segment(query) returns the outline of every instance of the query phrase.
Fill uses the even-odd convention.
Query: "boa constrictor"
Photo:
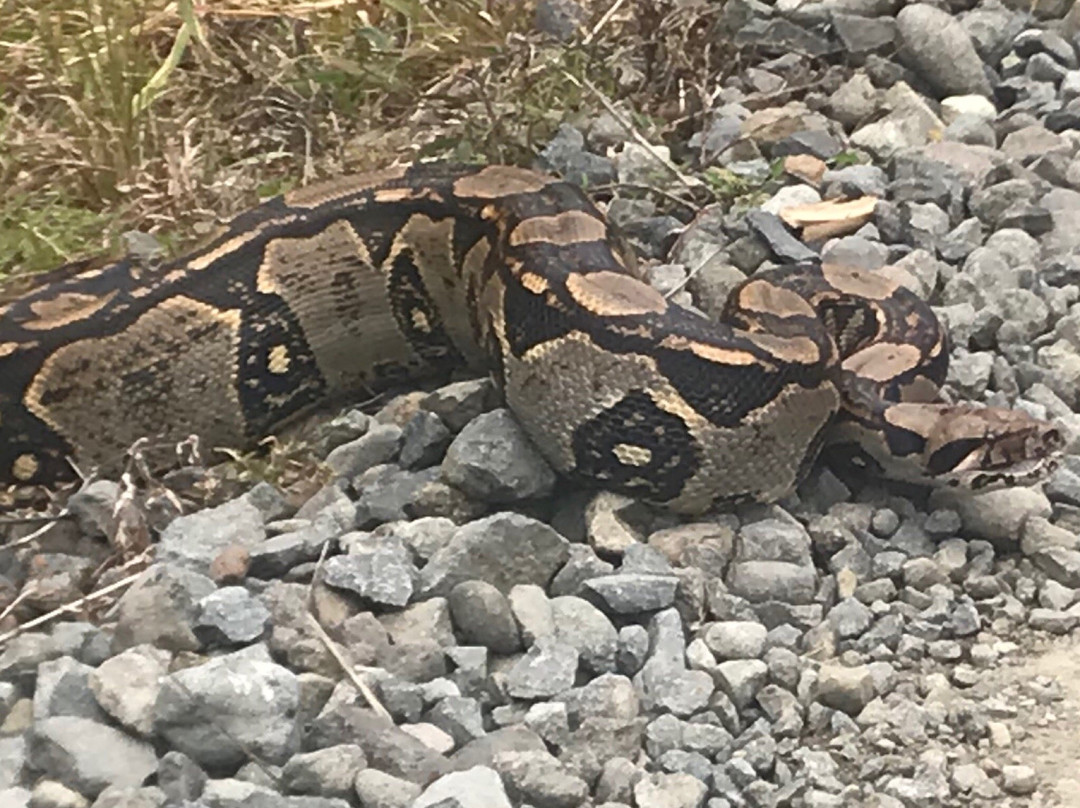
[[[759,271],[733,291],[718,322],[671,302],[632,274],[598,210],[577,187],[531,171],[503,166],[477,168],[419,165],[339,180],[286,193],[237,218],[208,247],[157,266],[131,258],[96,267],[71,266],[40,277],[31,289],[0,298],[0,483],[53,483],[72,476],[68,459],[114,467],[139,437],[179,441],[195,433],[209,446],[248,444],[323,401],[377,391],[418,376],[466,365],[491,371],[521,425],[556,470],[687,513],[726,503],[776,500],[798,485],[824,444],[874,473],[910,480],[979,488],[1032,481],[1047,471],[1063,440],[1057,428],[1018,411],[945,404],[936,396],[949,362],[945,335],[927,304],[887,275],[818,263]]]

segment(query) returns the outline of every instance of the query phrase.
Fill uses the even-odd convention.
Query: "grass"
[[[532,18],[516,3],[481,0],[225,0],[203,5],[187,0],[1,0],[0,9],[0,276],[49,268],[80,257],[117,250],[127,228],[199,236],[215,222],[288,187],[341,172],[363,170],[395,160],[434,156],[464,160],[526,161],[563,120],[582,111],[586,101],[568,77],[587,75],[613,90],[609,66],[618,46],[619,20],[609,23],[612,36],[583,46],[544,42],[531,33]],[[192,240],[186,235],[167,239],[169,247]]]

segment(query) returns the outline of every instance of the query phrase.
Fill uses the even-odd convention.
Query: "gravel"
[[[559,481],[485,378],[404,394],[373,413],[349,410],[323,424],[315,445],[330,478],[304,502],[268,484],[156,525],[153,561],[108,609],[42,625],[0,645],[0,805],[54,808],[259,805],[291,808],[817,808],[1075,804],[1076,721],[1080,721],[1080,462],[1071,454],[1045,485],[984,492],[920,492],[842,476],[820,464],[795,496],[684,520],[626,497]],[[946,394],[1058,419],[1076,451],[1080,424],[1080,57],[1074,14],[1040,5],[1036,15],[993,3],[891,5],[851,1],[844,4],[718,5],[717,31],[756,54],[711,93],[699,129],[646,149],[610,114],[561,125],[537,162],[589,187],[622,183],[607,209],[642,257],[643,275],[660,290],[717,315],[732,286],[763,266],[817,256],[889,275],[928,299],[953,336]],[[0,552],[0,600],[23,588],[18,616],[32,616],[85,595],[114,526],[121,485],[98,479],[70,499],[71,521],[33,545]],[[708,203],[692,218],[669,198],[683,192],[655,156],[673,158],[687,174],[711,168],[760,190],[746,211]],[[799,238],[782,220],[785,207],[867,194],[880,199],[869,222],[819,239]],[[562,39],[570,5],[545,0],[536,17]]]

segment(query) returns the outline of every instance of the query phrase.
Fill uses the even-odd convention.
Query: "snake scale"
[[[868,472],[909,480],[975,488],[1031,482],[1047,472],[1063,441],[1058,428],[1017,411],[946,403],[937,397],[949,363],[946,335],[926,303],[885,274],[813,262],[759,271],[733,290],[720,317],[712,319],[668,300],[633,274],[597,208],[578,187],[542,174],[506,166],[471,167],[419,164],[293,190],[237,217],[212,243],[179,259],[154,265],[130,257],[100,266],[73,265],[36,278],[31,289],[0,296],[0,483],[52,484],[72,477],[69,460],[114,468],[137,438],[181,441],[193,433],[210,446],[249,444],[328,399],[364,395],[463,365],[490,372],[525,431],[557,471],[684,512],[785,496],[804,478],[823,445]]]

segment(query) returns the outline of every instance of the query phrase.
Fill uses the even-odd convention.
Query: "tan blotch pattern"
[[[513,194],[520,194],[537,192],[553,182],[553,178],[526,169],[510,166],[489,166],[474,174],[459,178],[454,185],[454,193],[460,196],[484,199],[495,199]]]
[[[115,290],[102,295],[96,295],[72,292],[62,293],[52,298],[35,301],[30,306],[31,311],[36,315],[36,319],[21,323],[28,330],[38,330],[42,331],[62,327],[78,321],[87,319],[107,306],[117,294]]]
[[[32,454],[23,454],[16,458],[12,466],[12,474],[15,479],[21,481],[28,481],[32,479],[37,472],[40,466],[38,459]]]
[[[572,210],[551,216],[537,216],[526,219],[516,226],[509,236],[510,246],[518,246],[538,242],[558,244],[570,244],[602,240],[606,237],[607,229],[604,222],[585,212]]]
[[[571,274],[566,281],[567,289],[577,303],[590,312],[602,316],[627,316],[651,313],[662,313],[667,310],[668,305],[662,294],[650,286],[627,275],[610,271],[602,271],[585,274]]]
[[[285,374],[289,371],[291,362],[287,345],[275,345],[270,350],[268,356],[268,369],[270,373],[277,375]]]
[[[813,308],[806,300],[796,293],[765,281],[751,281],[740,290],[738,300],[739,307],[744,310],[759,313],[775,314],[782,317],[795,316],[816,316]]]
[[[874,343],[843,360],[842,369],[879,383],[886,382],[917,367],[922,362],[922,354],[918,347],[908,343]]]

